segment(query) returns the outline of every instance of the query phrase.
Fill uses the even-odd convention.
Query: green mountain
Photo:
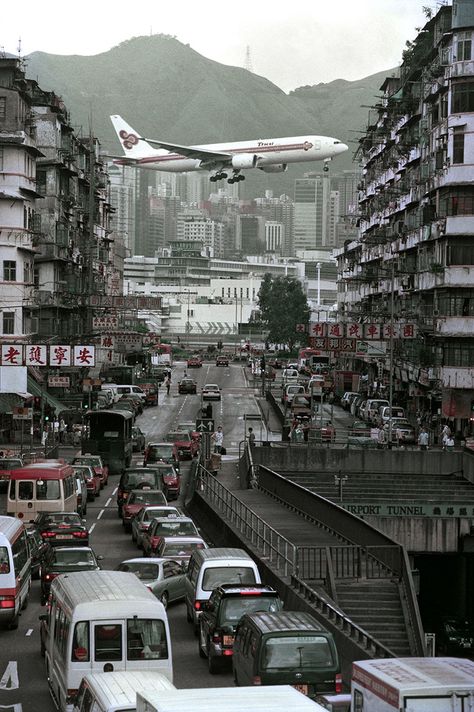
[[[91,56],[64,56],[38,52],[27,56],[27,76],[36,79],[41,89],[53,91],[63,99],[70,113],[72,124],[88,134],[91,125],[93,133],[99,137],[104,151],[117,155],[122,153],[108,116],[118,113],[144,136],[189,144],[214,143],[231,140],[244,140],[260,137],[323,134],[335,136],[349,145],[351,150],[335,161],[333,171],[351,168],[357,141],[367,125],[368,107],[377,102],[380,86],[388,73],[379,73],[358,81],[350,82],[340,79],[327,84],[302,87],[287,94],[266,79],[241,68],[224,65],[206,58],[167,34],[132,38],[102,54]],[[253,186],[260,195],[267,188],[272,188],[278,194],[284,191],[291,195],[294,178],[310,170],[322,171],[321,163],[293,165],[286,174],[263,175],[258,172],[255,179],[244,183],[248,191]]]

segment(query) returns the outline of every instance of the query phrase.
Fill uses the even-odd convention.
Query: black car
[[[214,589],[209,599],[204,605],[199,621],[199,639],[198,648],[200,657],[208,658],[209,672],[214,673],[218,672],[226,661],[230,662],[234,640],[235,630],[242,616],[247,613],[264,612],[277,612],[281,610],[283,605],[278,592],[269,586],[262,584],[243,585],[225,584]]]
[[[80,517],[76,512],[56,512],[52,513],[44,512],[40,512],[36,517],[34,521],[34,526],[44,541],[51,546],[88,546],[89,540],[89,532],[85,524],[85,520]]]
[[[177,471],[179,471],[179,456],[177,448],[175,444],[170,442],[149,442],[145,450],[143,465],[146,466],[153,463],[162,462],[172,464]]]
[[[41,536],[39,532],[35,527],[27,530],[28,539],[31,561],[31,568],[32,578],[36,579],[39,578],[41,565],[46,552],[49,551],[49,545]]]
[[[136,489],[162,490],[163,486],[161,472],[158,468],[153,469],[153,466],[128,468],[121,476],[117,490],[117,496],[118,516],[122,517],[123,506],[126,501],[130,491]]]
[[[197,394],[197,384],[195,380],[188,378],[184,378],[179,381],[178,386],[178,394]]]
[[[50,548],[44,558],[41,568],[41,605],[45,604],[48,598],[52,580],[58,575],[68,573],[80,571],[90,571],[100,569],[99,561],[103,557],[97,557],[90,547],[85,546],[83,547],[60,547]]]
[[[458,616],[445,616],[440,619],[436,627],[436,646],[438,655],[454,656],[469,657],[474,651],[474,625],[468,620]]]

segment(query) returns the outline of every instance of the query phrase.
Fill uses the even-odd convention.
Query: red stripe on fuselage
[[[268,154],[293,151],[298,150],[306,150],[308,153],[307,144],[294,144],[273,146],[251,147],[232,149],[226,149],[223,152],[235,155],[242,153],[263,154]],[[205,154],[201,159],[197,157],[184,156],[178,154],[170,153],[165,155],[148,156],[136,159],[138,165],[149,163],[157,163],[184,160],[201,160],[206,162]],[[213,159],[210,155],[209,160],[219,162],[220,158]],[[195,149],[199,152],[199,147]],[[223,158],[222,161],[227,160]]]

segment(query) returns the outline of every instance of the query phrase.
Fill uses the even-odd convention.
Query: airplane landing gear
[[[328,172],[329,170],[329,161],[332,159],[326,159],[324,162],[323,171]]]
[[[245,180],[245,176],[237,172],[232,173],[234,174],[226,181],[230,184],[234,184],[233,183]]]
[[[218,172],[209,177],[211,182],[216,182],[223,179],[227,178],[227,176],[228,174],[224,172]]]

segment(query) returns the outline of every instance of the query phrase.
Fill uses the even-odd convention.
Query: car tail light
[[[44,578],[45,581],[52,581],[58,574],[53,573],[49,573],[45,575]]]
[[[252,680],[252,684],[255,685],[261,685],[261,677],[259,676],[253,676]]]
[[[240,591],[240,595],[243,596],[250,595],[252,596],[256,596],[261,595],[261,591],[257,590],[251,590],[247,591]]]
[[[41,533],[42,538],[45,539],[53,538],[57,535],[53,532],[46,531]]]
[[[342,693],[342,678],[341,674],[336,674],[335,679],[335,690],[336,694]]]
[[[233,648],[223,649],[222,654],[224,656],[232,656],[233,654]]]
[[[88,536],[88,532],[86,531],[76,531],[78,532],[73,532],[73,537],[78,538],[87,538]]]
[[[15,607],[15,597],[13,596],[3,596],[1,597],[0,598],[0,609],[11,609]]]
[[[195,612],[196,611],[201,611],[202,609],[202,604],[204,603],[203,601],[195,600],[194,605]]]

